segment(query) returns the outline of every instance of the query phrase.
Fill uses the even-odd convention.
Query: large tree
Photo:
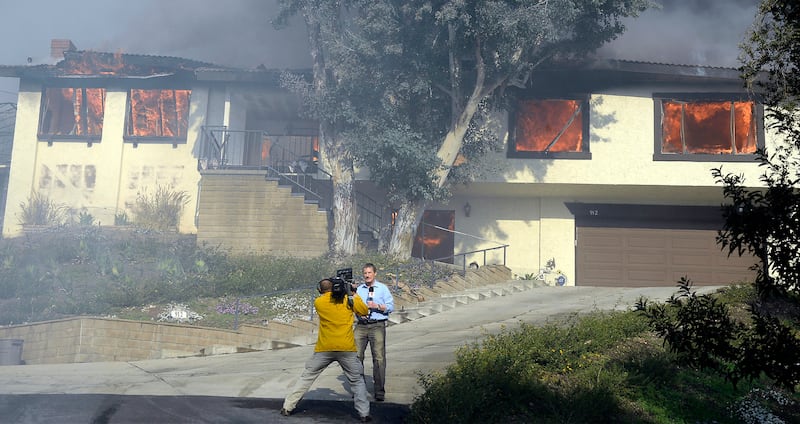
[[[525,84],[533,68],[546,61],[588,54],[624,31],[621,19],[637,15],[650,5],[647,0],[563,0],[559,1],[481,0],[388,0],[383,3],[382,28],[392,29],[383,35],[369,34],[383,43],[373,50],[373,61],[381,67],[381,79],[374,81],[381,103],[371,108],[373,118],[380,118],[383,122],[368,121],[357,146],[352,148],[359,162],[369,168],[374,180],[387,190],[398,211],[388,253],[401,258],[410,257],[414,234],[427,202],[447,199],[449,186],[472,174],[458,170],[473,165],[480,156],[495,147],[496,134],[490,130],[492,108],[505,105],[508,86]]]
[[[323,168],[330,172],[333,186],[332,212],[333,216],[332,240],[331,247],[332,253],[341,256],[348,256],[357,253],[358,220],[354,187],[354,164],[353,157],[343,140],[345,131],[352,126],[354,115],[351,101],[359,95],[352,89],[359,73],[357,69],[349,68],[343,57],[336,55],[344,32],[350,26],[348,22],[351,18],[346,7],[346,1],[321,0],[279,0],[280,13],[273,23],[279,27],[286,25],[293,16],[301,16],[306,26],[312,63],[311,81],[300,73],[285,73],[282,78],[283,86],[298,94],[303,102],[303,114],[319,121],[319,137],[321,144]]]
[[[344,254],[355,236],[356,222],[352,189],[353,159],[370,171],[371,179],[386,191],[396,212],[388,252],[401,259],[410,257],[415,229],[428,202],[447,199],[449,186],[472,176],[480,156],[496,147],[497,135],[488,129],[493,107],[502,106],[509,86],[524,84],[532,69],[545,61],[587,54],[623,32],[622,18],[635,16],[649,6],[649,0],[568,0],[552,1],[494,0],[281,0],[284,18],[296,14],[302,15],[308,28],[313,62],[313,82],[305,87],[302,80],[295,77],[289,85],[304,96],[312,116],[319,120],[322,143],[334,178],[334,246]]]

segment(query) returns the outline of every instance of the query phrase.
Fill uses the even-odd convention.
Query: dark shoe
[[[380,395],[376,395],[374,398],[376,402],[383,402],[384,400],[384,396]]]
[[[364,417],[360,417],[360,422],[372,422],[372,417],[370,416],[362,416]]]
[[[291,411],[285,410],[287,409],[282,408],[280,412],[281,415],[284,416],[289,416],[291,415]]]

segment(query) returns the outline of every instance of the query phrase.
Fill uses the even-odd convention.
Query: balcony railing
[[[332,204],[332,176],[319,166],[319,149],[317,136],[271,135],[263,131],[241,130],[232,130],[222,126],[208,126],[203,128],[203,133],[198,162],[198,170],[242,169],[263,170],[267,178],[276,179],[283,185],[291,186],[293,192],[302,194],[309,200],[317,202],[320,208],[330,211]],[[374,236],[378,237],[383,221],[383,205],[363,193],[355,192],[359,219],[359,230],[372,232]]]

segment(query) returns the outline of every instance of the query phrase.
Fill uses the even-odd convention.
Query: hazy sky
[[[0,65],[23,65],[30,57],[33,63],[50,63],[50,40],[58,38],[71,39],[79,50],[86,50],[175,56],[246,68],[264,64],[268,67],[305,67],[308,63],[307,44],[302,26],[282,31],[274,30],[269,23],[275,12],[275,0],[134,0],[130,1],[96,0],[0,0]],[[664,8],[646,12],[643,16],[628,23],[628,31],[600,52],[605,56],[612,58],[686,64],[737,67],[738,46],[755,15],[757,0],[657,0]],[[16,101],[17,80],[0,78],[0,102]]]

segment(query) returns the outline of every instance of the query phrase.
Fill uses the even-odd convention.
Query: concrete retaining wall
[[[23,339],[22,359],[25,364],[68,363],[111,361],[129,361],[187,356],[198,356],[254,350],[264,350],[298,344],[314,343],[316,336],[316,326],[299,320],[294,325],[275,323],[275,328],[244,325],[237,331],[163,323],[156,323],[106,318],[80,317],[0,328],[0,339]]]

